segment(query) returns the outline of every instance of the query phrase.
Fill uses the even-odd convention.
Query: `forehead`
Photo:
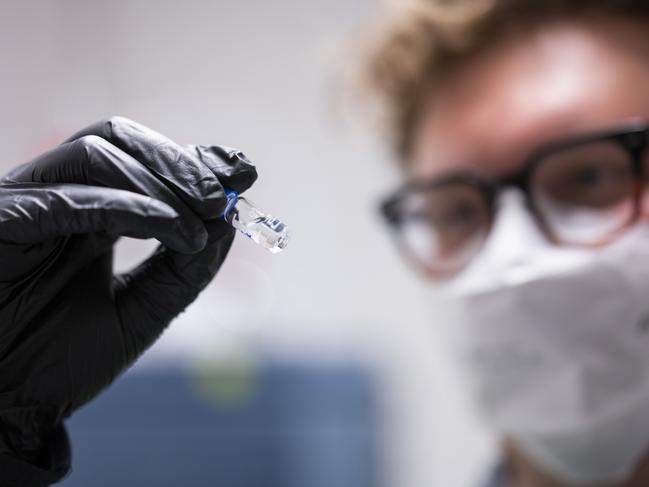
[[[474,170],[491,174],[501,174],[516,170],[530,153],[544,144],[569,136],[610,127],[624,119],[639,116],[649,117],[649,43],[646,39],[649,25],[620,20],[615,22],[590,19],[577,22],[556,21],[504,40],[463,62],[445,77],[426,101],[420,122],[415,129],[412,152],[407,168],[410,178],[429,178],[454,170]]]

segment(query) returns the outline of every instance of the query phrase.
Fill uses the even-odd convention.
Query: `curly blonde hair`
[[[363,92],[379,102],[383,127],[397,156],[404,161],[409,155],[412,133],[421,111],[424,99],[431,91],[436,80],[441,78],[451,65],[487,46],[491,42],[554,18],[571,18],[582,15],[599,14],[621,16],[627,18],[649,17],[649,1],[644,0],[401,0],[394,5],[394,15],[371,36],[361,64],[360,79]]]

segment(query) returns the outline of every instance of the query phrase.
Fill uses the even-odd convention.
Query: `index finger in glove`
[[[193,154],[187,151],[168,138],[143,125],[123,117],[111,117],[81,130],[68,139],[69,141],[90,135],[96,135],[108,141],[130,155],[148,168],[154,175],[165,183],[177,196],[203,219],[210,219],[221,214],[227,202],[224,190],[217,176]]]
[[[182,227],[182,233],[187,235],[192,234],[195,240],[193,251],[198,251],[204,247],[207,236],[203,222],[170,188],[157,178],[143,165],[131,156],[102,138],[95,136],[84,136],[73,141],[64,143],[42,154],[32,161],[13,170],[2,180],[6,183],[46,183],[57,184],[66,183],[105,187],[124,190],[148,196],[165,203],[174,209],[180,217],[179,222]]]
[[[117,189],[68,184],[61,185],[32,183],[0,186],[0,241],[9,243],[28,244],[41,242],[54,238],[72,235],[100,232],[136,238],[156,238],[165,245],[180,252],[193,252],[193,235],[186,235],[177,212],[167,204],[146,196]]]

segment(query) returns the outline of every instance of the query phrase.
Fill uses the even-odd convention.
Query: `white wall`
[[[121,114],[140,121],[181,142],[221,143],[242,148],[259,166],[260,180],[250,193],[252,199],[291,225],[294,238],[286,252],[275,257],[239,238],[219,277],[196,304],[180,317],[143,361],[151,365],[170,358],[264,353],[304,357],[370,360],[377,368],[383,389],[388,443],[389,485],[400,487],[465,486],[476,476],[488,451],[488,442],[465,410],[458,391],[433,346],[435,321],[426,309],[421,285],[399,261],[373,209],[380,194],[398,184],[398,177],[380,148],[352,143],[330,116],[327,96],[330,74],[341,59],[332,53],[342,38],[381,12],[374,0],[250,0],[118,1],[54,0],[0,2],[0,139],[2,172],[87,124],[111,114]],[[119,245],[118,269],[130,267],[155,244],[130,241]]]

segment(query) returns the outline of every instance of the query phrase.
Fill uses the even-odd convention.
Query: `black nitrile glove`
[[[217,272],[232,243],[234,231],[219,218],[226,204],[223,186],[242,192],[256,180],[256,169],[240,152],[216,146],[180,146],[155,132],[127,119],[115,117],[84,129],[59,146],[16,169],[0,181],[0,486],[44,486],[65,474],[70,460],[62,420],[102,391],[159,337],[169,322],[189,305]],[[120,236],[157,239],[162,243],[155,254],[127,275],[112,275],[113,245]]]

